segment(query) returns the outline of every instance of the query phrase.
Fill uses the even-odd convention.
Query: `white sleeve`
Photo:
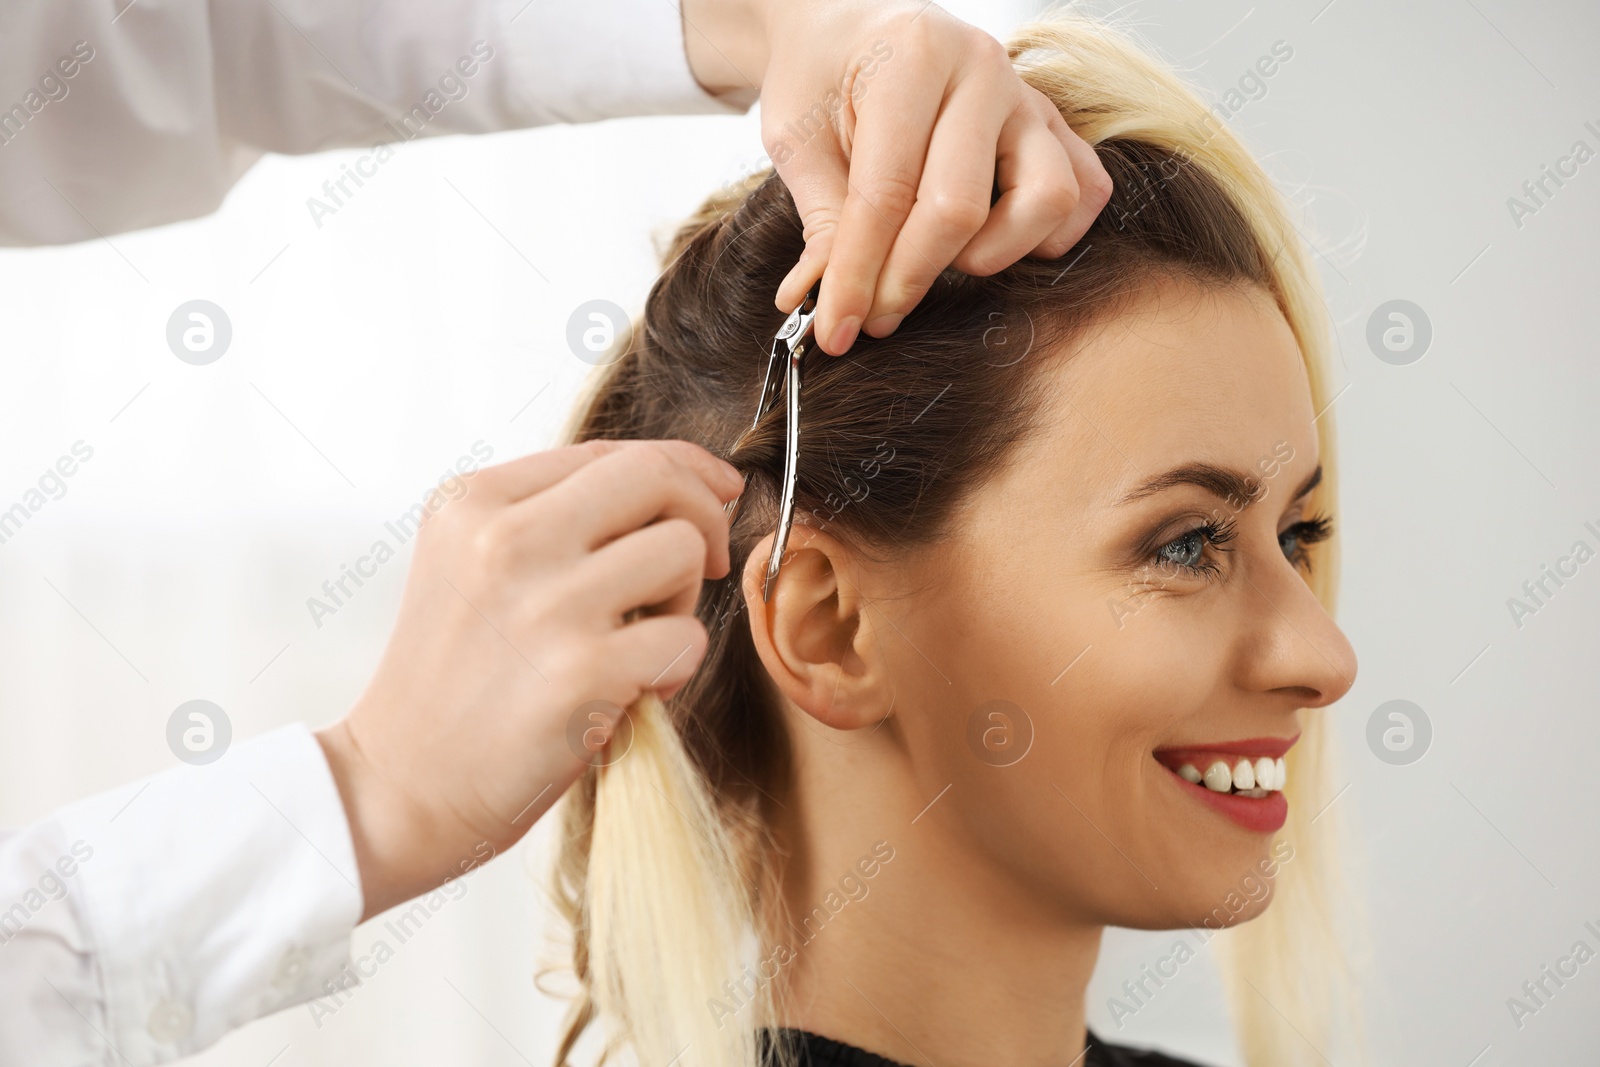
[[[207,214],[263,152],[301,153],[450,133],[483,132],[656,113],[744,113],[757,98],[754,88],[717,96],[701,88],[689,68],[678,7],[664,0],[116,0],[6,0],[0,43],[0,246],[71,242]]]
[[[191,1055],[245,1022],[326,993],[349,961],[350,935],[360,917],[363,902],[350,834],[339,796],[319,744],[305,725],[294,725],[237,745],[213,765],[177,768],[72,805],[21,831],[0,836],[0,1063],[47,1067],[103,1063],[142,1067]]]

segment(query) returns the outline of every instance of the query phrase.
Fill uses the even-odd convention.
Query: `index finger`
[[[874,90],[858,113],[848,171],[847,188],[836,235],[822,279],[815,330],[820,345],[833,355],[843,354],[854,341],[873,303],[880,273],[898,234],[916,202],[931,131],[944,97],[945,78],[927,67],[913,67],[906,78],[888,79]]]
[[[727,502],[732,496],[719,468],[723,464],[702,449],[682,441],[639,442],[637,448],[610,454],[533,501],[517,504],[517,513],[528,523],[546,524],[558,532],[581,553],[588,554],[662,519],[685,519],[698,527],[706,548],[706,574],[716,577],[726,573],[729,558]]]
[[[693,468],[723,501],[731,500],[743,487],[743,479],[733,467],[699,446],[683,441],[650,442],[638,440],[592,439],[583,442],[520,457],[498,465],[481,469],[472,476],[472,486],[487,489],[491,495],[506,503],[523,500],[553,487],[592,462],[620,451],[650,444],[658,445],[670,451],[673,457]]]

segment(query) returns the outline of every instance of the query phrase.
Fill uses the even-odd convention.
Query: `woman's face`
[[[938,546],[868,574],[885,659],[908,772],[923,797],[950,787],[924,831],[945,836],[941,846],[1036,905],[1074,918],[1145,928],[1241,921],[1265,907],[1266,872],[1285,856],[1271,847],[1285,810],[1283,789],[1257,797],[1219,793],[1181,778],[1185,763],[1229,791],[1212,764],[1276,776],[1277,765],[1314,713],[1347,692],[1357,669],[1352,647],[1308,587],[1305,566],[1317,558],[1313,484],[1321,461],[1308,378],[1295,338],[1269,296],[1257,290],[1224,291],[1167,281],[1046,369],[1048,394],[1039,431],[972,496]]]

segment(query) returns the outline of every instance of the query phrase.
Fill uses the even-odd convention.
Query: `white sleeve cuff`
[[[73,897],[87,950],[99,965],[107,1039],[132,1064],[157,1063],[193,1054],[239,1025],[314,997],[345,967],[363,903],[353,845],[340,796],[320,746],[307,727],[296,723],[238,745],[212,765],[174,768],[146,780],[72,805],[56,815],[64,842],[83,842],[84,859]]]
[[[758,89],[753,87],[719,95],[710,94],[695,79],[686,57],[683,20],[675,0],[497,0],[504,16],[509,76],[506,94],[529,123],[584,122],[631,115],[708,113],[744,114],[757,99]]]

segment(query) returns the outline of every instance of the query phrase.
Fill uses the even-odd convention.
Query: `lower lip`
[[[1228,793],[1219,793],[1204,786],[1191,783],[1162,765],[1162,769],[1183,789],[1202,802],[1248,831],[1259,833],[1271,833],[1280,829],[1287,820],[1287,800],[1282,791],[1274,791],[1262,798],[1254,798]]]

